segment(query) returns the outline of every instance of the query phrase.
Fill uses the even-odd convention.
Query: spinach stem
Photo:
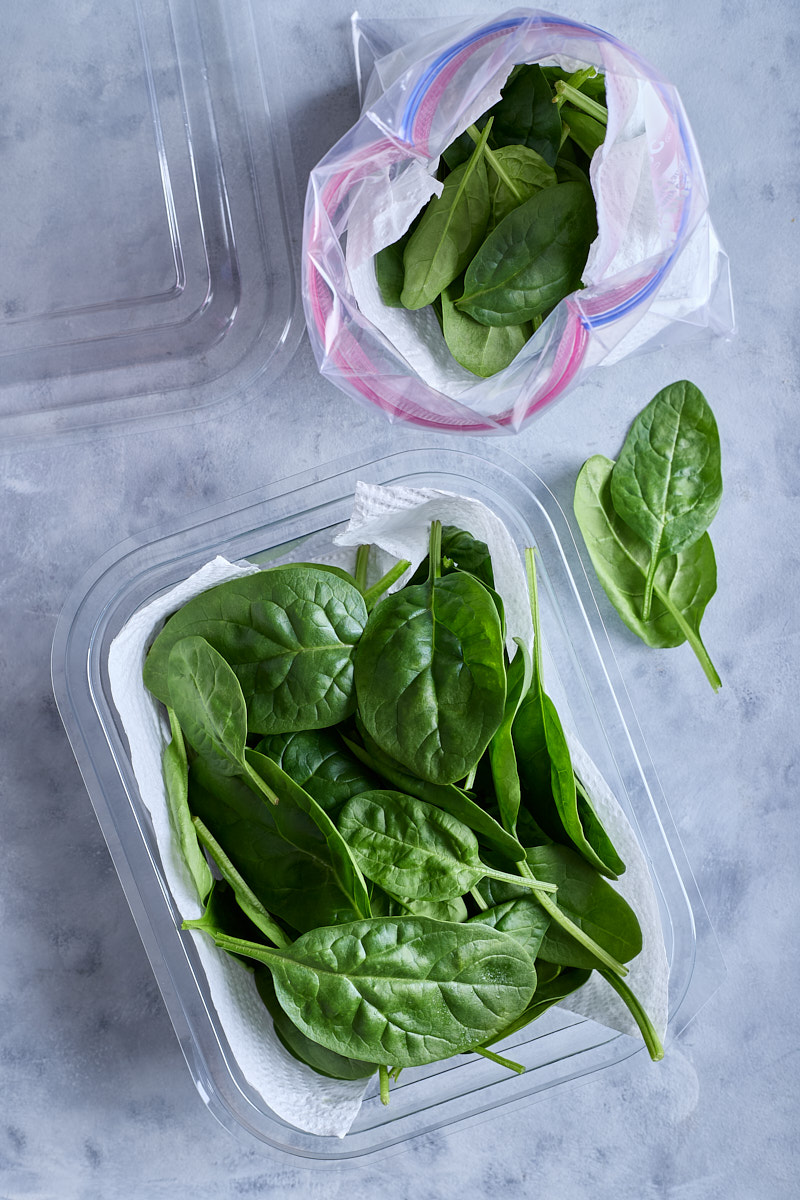
[[[645,586],[642,604],[642,619],[645,623],[650,620],[655,577],[660,561],[655,554],[651,554],[647,573],[645,579]]]
[[[661,590],[658,586],[654,585],[654,593],[663,604],[684,634],[687,640],[699,661],[710,684],[715,692],[719,690],[722,685],[721,680],[702,641],[699,632],[692,628],[678,608],[671,601],[667,593]]]
[[[410,560],[400,560],[391,567],[381,579],[362,592],[368,612],[371,612],[377,602],[386,591],[411,565]]]
[[[462,790],[466,792],[471,790],[474,785],[477,772],[478,764],[476,763],[471,770],[465,779]]]
[[[592,67],[588,67],[575,72],[569,76],[565,83],[578,91],[586,81],[595,77],[597,74],[596,68]],[[560,110],[566,99],[563,95],[557,94],[553,101]]]
[[[259,899],[251,889],[210,831],[198,817],[194,816],[192,820],[197,832],[198,839],[207,850],[218,868],[223,878],[233,889],[240,907],[259,929],[277,946],[284,947],[290,944],[280,927],[275,923]],[[194,922],[184,922],[184,928],[194,927]]]
[[[570,127],[566,121],[562,121],[562,129],[559,147],[559,154],[567,139],[570,135]]]
[[[397,1065],[390,1073],[390,1078],[396,1082],[399,1078],[402,1072],[403,1068]]]
[[[656,1030],[642,1005],[629,986],[613,973],[604,968],[599,968],[599,972],[623,1000],[637,1023],[650,1056],[653,1061],[660,1061],[664,1055],[663,1046]]]
[[[576,924],[563,913],[545,891],[535,888],[534,893],[537,900],[555,923],[559,925],[604,965],[607,969],[620,976],[628,974],[627,968],[608,953]],[[522,861],[517,864],[521,876],[534,880],[533,874],[527,863]]]
[[[544,882],[535,878],[530,870],[521,878],[510,873],[488,868],[484,866],[485,876],[518,886],[522,885],[538,892],[556,893],[557,889],[556,885]]]
[[[436,520],[431,522],[430,530],[429,549],[429,582],[432,583],[441,577],[441,561],[442,553],[441,549],[442,535],[442,526],[440,521]]]
[[[560,80],[554,85],[557,95],[556,102],[560,99],[571,102],[574,107],[583,111],[594,118],[603,125],[607,125],[608,119],[608,110],[604,107],[568,83]]]
[[[536,573],[535,552],[534,548],[528,547],[525,551],[525,565],[531,604],[531,610],[534,633],[533,650],[533,679],[540,681],[542,669],[541,644],[538,598]]]
[[[242,764],[246,779],[252,782],[260,793],[264,795],[273,805],[277,805],[280,798],[245,759]]]
[[[366,589],[367,569],[370,551],[371,548],[369,544],[359,545],[357,550],[354,577],[356,585],[363,595]]]
[[[389,1074],[388,1067],[384,1065],[379,1065],[380,1098],[383,1106],[388,1106],[390,1100],[389,1089]]]
[[[480,911],[487,911],[488,905],[478,891],[476,886],[470,889],[470,893],[475,901]]]
[[[511,193],[519,205],[525,200],[523,195],[494,153],[486,144],[484,148],[484,158],[496,176]],[[467,130],[469,137],[477,144],[480,138],[480,132],[476,126],[472,125]]]
[[[526,1071],[524,1066],[494,1052],[483,1046],[474,1047],[474,1053],[478,1054],[518,1074],[522,1074]]]

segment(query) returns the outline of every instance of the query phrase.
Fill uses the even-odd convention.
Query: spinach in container
[[[251,971],[283,1048],[322,1076],[353,1081],[377,1073],[383,1102],[401,1070],[473,1052],[516,1072],[524,1068],[491,1048],[579,988],[596,971],[625,1002],[653,1059],[663,1056],[658,1032],[625,977],[643,945],[639,919],[613,884],[626,868],[575,770],[555,706],[544,691],[534,555],[526,555],[534,645],[516,637],[516,652],[509,654],[503,601],[496,591],[489,547],[465,531],[432,520],[426,559],[403,587],[387,592],[409,563],[398,564],[368,588],[365,547],[359,552],[354,573],[303,564],[274,567],[212,587],[177,611],[154,640],[144,668],[145,682],[168,708],[175,751],[164,758],[176,829],[204,912],[188,923]]]

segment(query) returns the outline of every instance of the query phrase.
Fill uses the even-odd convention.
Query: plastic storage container
[[[40,0],[34,21],[27,5],[5,6],[0,69],[4,83],[0,277],[6,280],[0,317],[0,440],[138,423],[188,419],[232,399],[257,377],[272,378],[288,363],[303,330],[295,268],[299,207],[267,4],[236,0],[111,0],[99,5]]]
[[[619,1061],[642,1049],[640,1042],[566,1012],[553,1010],[507,1043],[510,1054],[528,1068],[523,1076],[509,1075],[475,1055],[404,1072],[385,1109],[374,1089],[369,1091],[351,1132],[343,1139],[305,1135],[276,1118],[243,1077],[220,1028],[191,935],[180,930],[180,919],[165,881],[150,822],[132,770],[126,737],[110,696],[107,669],[109,644],[134,612],[217,555],[260,562],[291,548],[299,553],[305,540],[321,531],[334,531],[348,519],[357,480],[436,487],[481,499],[503,519],[519,547],[534,544],[539,550],[541,607],[547,689],[613,789],[641,842],[657,893],[670,968],[668,1039],[681,1030],[716,987],[722,969],[713,934],[664,802],[567,522],[552,494],[534,473],[492,445],[429,440],[383,456],[355,457],[263,489],[119,545],[98,562],[78,585],[58,621],[52,660],[54,690],[63,721],[190,1070],[202,1098],[222,1123],[255,1146],[280,1150],[320,1165],[379,1153],[428,1131],[497,1113]]]

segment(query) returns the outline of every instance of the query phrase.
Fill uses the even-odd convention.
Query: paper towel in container
[[[515,9],[487,21],[474,18],[435,32],[376,59],[360,119],[311,172],[306,202],[303,249],[303,296],[311,343],[322,374],[347,393],[380,408],[389,419],[453,432],[515,432],[580,383],[594,366],[613,364],[625,355],[699,335],[731,333],[733,320],[728,263],[709,218],[707,189],[697,149],[677,91],[631,48],[604,31],[538,10]],[[441,151],[498,100],[514,64],[534,62],[574,69],[589,64],[605,74],[608,120],[606,140],[592,158],[590,171],[599,227],[583,273],[582,288],[560,302],[507,368],[481,380],[451,358],[433,311],[392,308],[383,304],[375,275],[373,255],[400,237],[429,198],[442,190],[436,176]],[[372,39],[376,54],[388,49],[378,21],[365,24],[354,17],[357,40]]]

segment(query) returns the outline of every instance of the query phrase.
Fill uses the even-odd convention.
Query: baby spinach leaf
[[[528,648],[520,638],[515,638],[518,648],[517,653],[508,668],[506,704],[503,719],[490,743],[489,756],[496,798],[503,826],[514,834],[521,801],[521,787],[512,732],[514,722],[521,704],[528,695],[533,676],[533,662]]]
[[[272,801],[272,796],[263,788],[259,777],[252,772],[246,757],[246,707],[240,684],[233,670],[224,659],[204,638],[194,635],[179,639],[171,646],[167,668],[167,683],[175,710],[190,743],[197,753],[214,762],[217,771],[223,774],[240,774],[246,777]]]
[[[482,583],[463,573],[440,576],[440,526],[434,521],[430,579],[425,584],[407,587],[387,596],[370,615],[356,653],[355,674],[359,714],[369,734],[386,754],[426,781],[445,784],[464,778],[483,754],[504,713],[505,693],[502,629],[494,602]]]
[[[248,729],[259,734],[334,725],[352,712],[355,705],[352,676],[354,650],[366,622],[366,606],[358,589],[342,575],[319,567],[279,566],[213,587],[187,603],[171,617],[154,642],[144,666],[144,680],[151,693],[168,705],[167,665],[172,644],[185,636],[202,635],[234,670],[242,688],[248,711]]]
[[[494,589],[494,576],[490,553],[487,544],[468,532],[453,526],[443,525],[442,530],[441,548],[443,563],[443,574],[454,567],[472,575],[490,589]]]
[[[490,231],[510,212],[543,188],[554,186],[557,181],[555,169],[536,151],[522,145],[507,145],[491,152],[491,158],[486,157],[490,167],[489,196],[491,213],[489,227]],[[498,165],[503,175],[496,173]]]
[[[541,155],[547,165],[554,166],[561,139],[561,116],[553,100],[553,91],[539,64],[527,64],[510,79],[501,91],[501,99],[488,113],[493,117],[492,138],[495,147],[521,144],[529,147]]]
[[[586,969],[570,968],[559,970],[557,975],[546,980],[542,978],[543,970],[548,965],[539,960],[536,965],[537,975],[537,986],[533,999],[520,1016],[502,1031],[500,1035],[491,1039],[489,1046],[517,1033],[539,1017],[548,1009],[557,1004],[576,991],[590,978],[591,971]]]
[[[422,917],[381,917],[307,932],[289,948],[278,950],[215,933],[215,941],[221,948],[253,957],[271,970],[279,1003],[293,1023],[311,1039],[344,1056],[399,1067],[423,1065],[466,1050],[494,1036],[528,1005],[536,982],[532,960],[514,938],[488,926],[441,922]]]
[[[606,952],[622,963],[628,962],[640,953],[642,946],[642,933],[636,915],[626,901],[579,855],[565,846],[551,845],[528,849],[527,859],[536,877],[555,883],[558,889],[553,903],[576,926]],[[594,954],[578,942],[555,921],[551,921],[542,941],[539,953],[541,958],[564,966],[586,968],[598,968],[602,965]]]
[[[366,1078],[375,1073],[377,1065],[341,1055],[321,1045],[310,1038],[294,1025],[278,1002],[270,970],[258,963],[255,970],[255,981],[258,992],[273,1021],[274,1031],[285,1049],[296,1058],[325,1077],[343,1080],[354,1080]]]
[[[574,513],[599,580],[609,599],[628,628],[650,646],[661,648],[675,647],[688,640],[715,691],[722,685],[702,641],[700,624],[707,605],[716,590],[717,575],[714,551],[709,535],[705,533],[691,546],[661,559],[653,581],[653,599],[649,618],[646,622],[642,616],[645,587],[650,563],[649,546],[616,514],[611,497],[612,460],[596,454],[584,464],[577,479],[574,498]]]
[[[451,173],[445,181],[441,196],[430,201],[405,250],[404,257],[404,284],[401,297],[402,305],[409,309],[419,309],[432,302],[467,266],[481,242],[489,217],[488,183],[482,154],[489,130],[487,126],[469,161]]]
[[[719,434],[713,414],[705,398],[696,386],[687,381],[679,381],[661,390],[633,421],[611,475],[611,495],[615,511],[648,546],[650,556],[642,607],[642,620],[649,621],[656,572],[661,559],[693,545],[706,530],[718,510],[722,495]]]
[[[371,912],[368,890],[360,870],[347,844],[329,816],[310,794],[297,784],[273,761],[256,751],[246,750],[247,762],[274,793],[278,801],[275,807],[281,810],[275,817],[279,828],[284,813],[288,810],[295,809],[309,816],[322,834],[326,844],[330,861],[339,886],[359,915],[370,916]]]
[[[339,818],[339,828],[364,873],[392,895],[418,900],[442,901],[462,896],[486,876],[517,882],[517,878],[485,864],[480,860],[478,842],[471,830],[448,813],[409,796],[390,791],[376,791],[355,797],[345,805]],[[540,882],[519,878],[520,883],[531,888],[540,886]],[[543,890],[552,890],[546,883]]]
[[[429,917],[440,921],[463,922],[467,920],[468,912],[464,898],[459,896],[443,901],[424,900],[404,898],[398,898],[403,911],[412,915]]]
[[[215,762],[219,771],[225,774],[243,773],[245,746],[247,734],[245,702],[238,681],[231,668],[204,638],[197,636],[186,636],[175,642],[171,647],[167,668],[167,681],[173,708],[188,740],[197,753]]]
[[[530,323],[493,326],[482,324],[467,313],[460,310],[455,303],[462,293],[462,283],[457,281],[442,292],[442,325],[444,337],[451,354],[461,365],[479,377],[488,378],[504,369],[513,361],[532,335],[533,329]]]
[[[188,764],[183,735],[176,715],[172,709],[168,709],[172,738],[165,748],[162,757],[162,765],[170,822],[188,870],[196,888],[199,899],[204,902],[211,891],[213,878],[204,854],[199,846],[188,803]]]
[[[364,768],[357,758],[350,753],[335,730],[324,729],[269,735],[261,740],[256,747],[257,751],[273,760],[296,783],[309,793],[326,812],[333,814],[351,797],[380,786],[376,776]]]
[[[486,924],[510,934],[519,940],[533,960],[537,957],[544,936],[550,923],[550,918],[532,896],[520,896],[487,909],[470,918],[470,922]]]
[[[219,844],[199,818],[195,816],[194,823],[200,840],[218,868],[223,879],[232,890],[238,905],[253,925],[272,942],[279,947],[289,944],[286,935],[278,924],[274,920]]]
[[[533,552],[528,550],[526,556],[534,634],[533,678],[530,689],[520,705],[513,727],[519,773],[528,804],[538,825],[554,840],[561,841],[566,836],[580,853],[599,871],[614,879],[625,867],[590,806],[582,808],[590,818],[587,826],[583,823],[569,747],[556,708],[544,689],[541,658],[541,635],[535,565]]]
[[[382,752],[364,732],[364,746],[345,740],[354,754],[398,791],[426,802],[448,813],[471,829],[487,845],[492,847],[506,858],[514,862],[524,858],[524,850],[515,837],[509,833],[487,812],[460,788],[453,784],[447,785],[431,784],[408,773]]]
[[[189,796],[191,809],[211,832],[229,859],[267,910],[302,932],[315,927],[355,919],[358,915],[350,898],[339,885],[324,835],[306,813],[291,804],[271,805],[240,778],[221,775],[208,763],[197,757],[190,767]]]
[[[520,324],[543,314],[572,292],[579,288],[590,245],[596,234],[596,215],[592,193],[579,183],[564,183],[541,190],[503,219],[486,239],[466,271],[463,295],[457,306],[481,322],[491,325]]]

